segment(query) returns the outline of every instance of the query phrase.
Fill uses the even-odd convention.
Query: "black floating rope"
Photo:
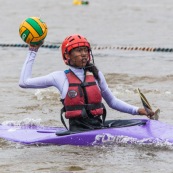
[[[173,52],[173,48],[160,48],[144,47],[124,47],[108,46],[94,46],[91,48],[97,50],[112,49],[126,50],[137,51],[142,51],[157,52]],[[26,44],[0,44],[0,47],[23,47],[25,48],[29,46]],[[59,45],[44,44],[40,47],[44,48],[55,49],[59,49],[60,47],[60,45]]]
[[[124,50],[136,50],[143,51],[158,52],[173,52],[173,48],[158,48],[144,47],[117,47],[117,49]]]
[[[0,44],[0,47],[22,47],[26,48],[29,46],[26,44]],[[53,49],[57,49],[61,46],[59,45],[50,45],[44,44],[46,45],[43,45],[40,47]]]
[[[122,47],[108,46],[95,46],[91,48],[94,49],[100,50],[107,49],[117,49],[122,50],[137,51],[142,51],[157,52],[173,52],[173,48],[159,48],[145,47]]]

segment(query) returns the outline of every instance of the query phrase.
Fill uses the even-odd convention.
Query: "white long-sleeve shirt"
[[[32,51],[28,51],[27,57],[23,65],[19,82],[19,86],[23,88],[45,88],[53,86],[57,88],[59,91],[62,99],[64,99],[67,93],[69,85],[68,80],[64,72],[65,71],[56,71],[49,74],[45,76],[37,77],[32,78],[32,69],[34,61],[36,57],[36,52]],[[101,71],[98,72],[100,80],[99,85],[99,86],[103,98],[109,106],[110,107],[121,112],[123,112],[135,115],[136,114],[138,114],[138,107],[130,105],[114,96],[108,86],[104,76],[103,75]],[[84,71],[85,70],[72,67],[69,67],[82,82],[84,79]]]

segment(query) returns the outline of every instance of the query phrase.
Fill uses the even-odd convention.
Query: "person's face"
[[[82,47],[78,47],[71,50],[70,53],[66,56],[69,56],[70,61],[70,65],[75,66],[81,68],[85,67],[89,59],[89,49],[87,47],[83,46]]]

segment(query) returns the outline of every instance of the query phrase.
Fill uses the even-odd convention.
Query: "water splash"
[[[131,137],[125,136],[119,135],[121,136],[114,136],[110,134],[106,133],[104,134],[96,135],[95,140],[93,143],[93,145],[102,145],[106,146],[113,145],[131,145],[141,147],[148,147],[160,149],[168,149],[173,150],[173,144],[168,141],[169,140],[164,140],[157,138],[147,138],[139,140],[139,139]]]
[[[37,89],[35,93],[36,99],[39,100],[58,100],[59,99],[59,95],[58,92],[52,89]]]
[[[41,122],[41,119],[37,119],[25,118],[25,119],[17,121],[5,121],[1,124],[3,125],[14,126],[31,126],[29,127],[36,126],[40,126]]]

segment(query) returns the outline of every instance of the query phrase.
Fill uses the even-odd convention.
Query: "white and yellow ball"
[[[39,17],[30,17],[26,19],[20,24],[19,30],[20,38],[21,36],[22,40],[28,44],[33,45],[37,45],[41,43],[41,41],[43,41],[47,35],[48,29],[46,23],[42,21]]]

